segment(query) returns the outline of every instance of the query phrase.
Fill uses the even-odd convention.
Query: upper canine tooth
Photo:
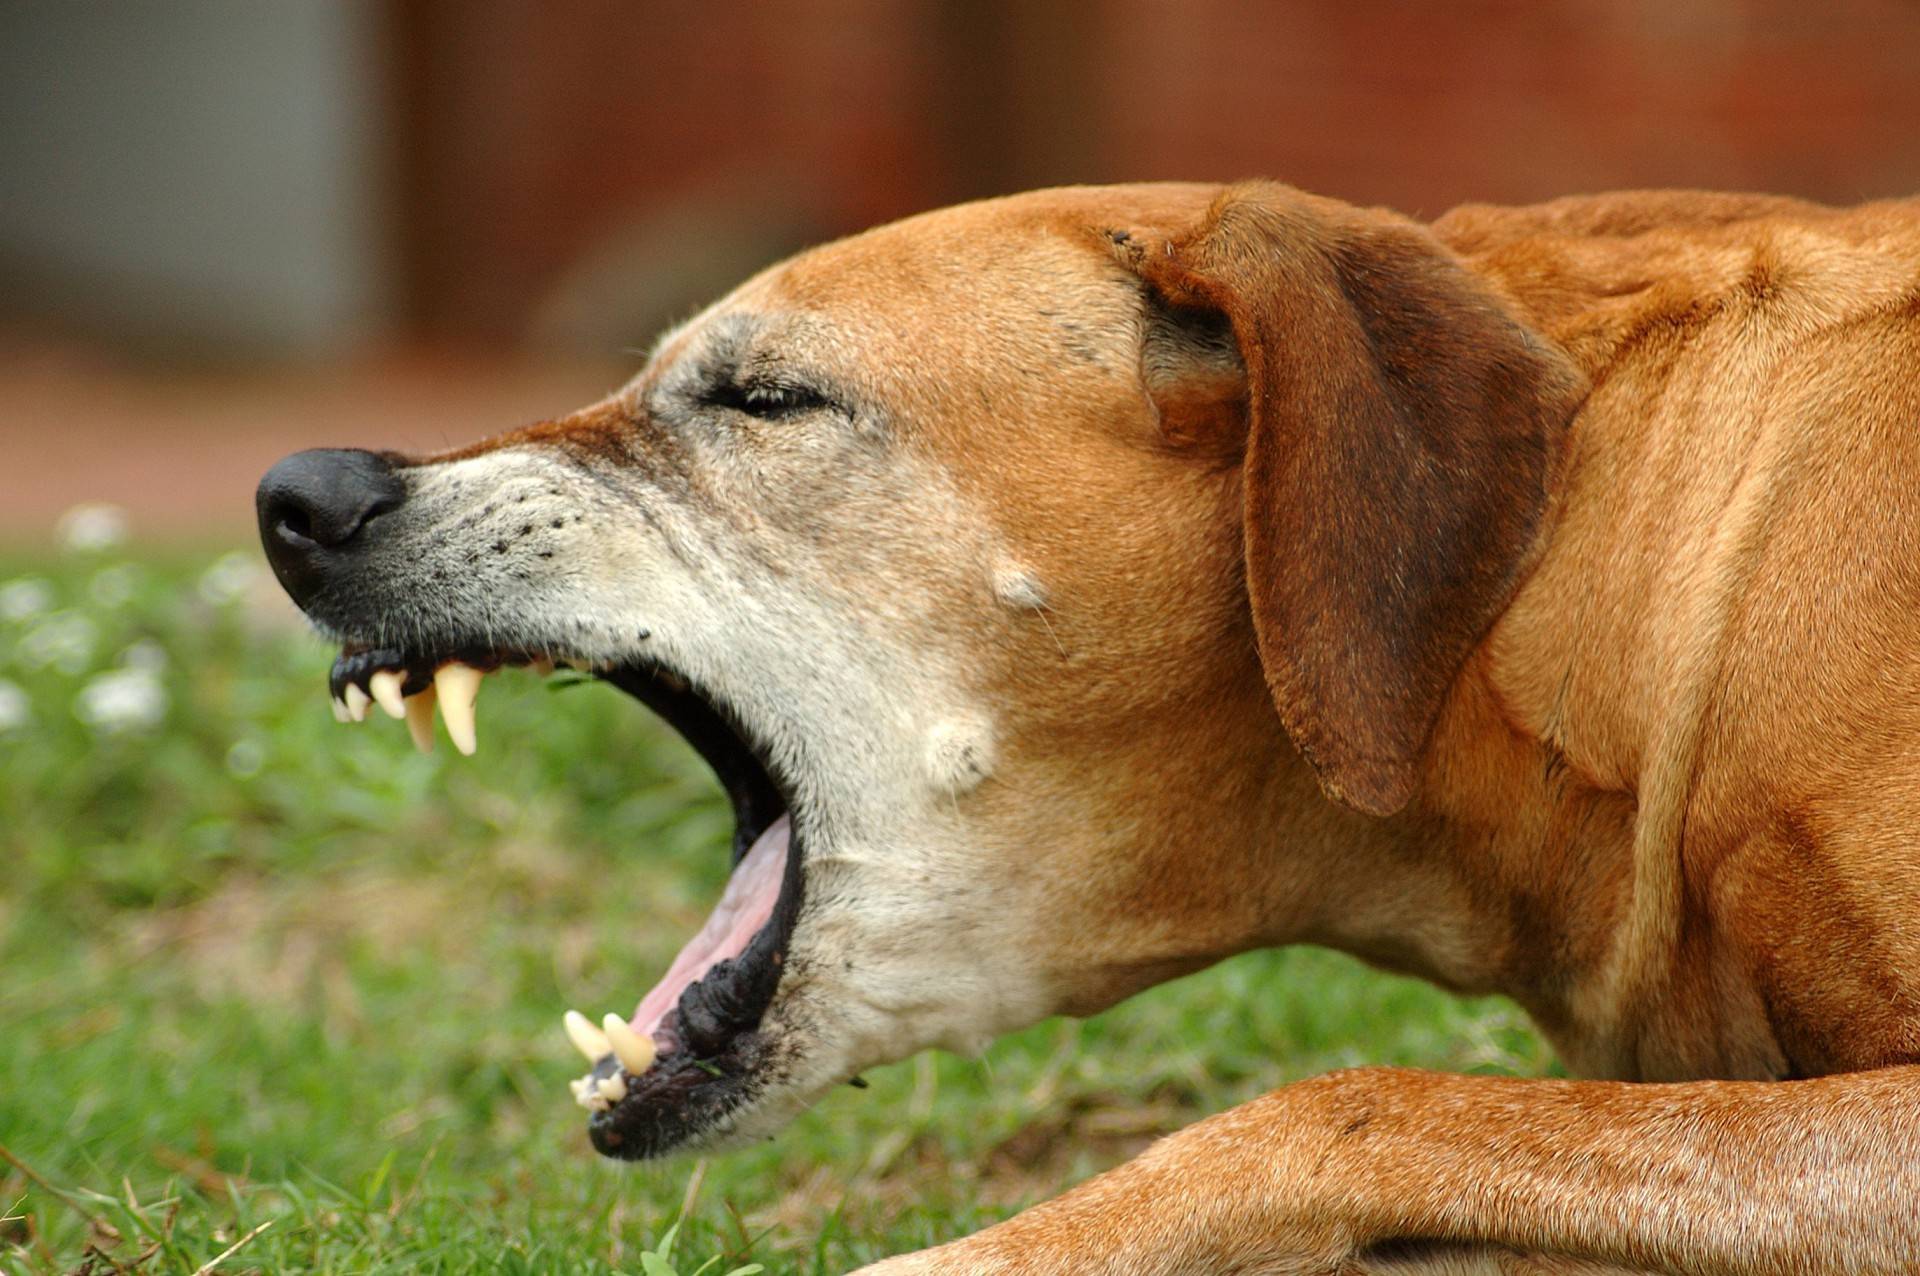
[[[431,683],[426,689],[406,699],[405,704],[407,728],[414,744],[420,753],[430,753],[434,743],[433,712],[438,697],[435,688]]]
[[[435,672],[434,685],[438,696],[440,711],[450,737],[458,751],[469,756],[475,753],[477,745],[474,705],[483,672],[456,661],[442,666]]]
[[[611,1047],[605,1035],[580,1012],[570,1009],[565,1014],[563,1021],[566,1032],[571,1042],[591,1062],[596,1062],[610,1053]]]
[[[403,676],[399,671],[382,669],[372,674],[369,680],[369,687],[372,697],[389,716],[397,720],[406,717],[402,694]]]
[[[639,1035],[622,1016],[609,1012],[603,1019],[604,1034],[612,1051],[626,1070],[636,1075],[646,1072],[656,1058],[656,1049],[652,1041]]]
[[[357,683],[348,683],[344,691],[345,704],[350,717],[354,722],[365,721],[371,700],[367,693]]]

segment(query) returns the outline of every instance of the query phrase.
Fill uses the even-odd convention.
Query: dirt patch
[[[790,1234],[816,1229],[821,1218],[839,1210],[861,1230],[891,1230],[898,1220],[925,1198],[927,1184],[935,1182],[992,1211],[1011,1212],[1058,1194],[1071,1185],[1132,1158],[1161,1137],[1197,1120],[1203,1111],[1167,1093],[1140,1098],[1105,1092],[1062,1097],[1058,1111],[1050,1111],[984,1151],[960,1155],[934,1134],[901,1132],[900,1139],[883,1142],[868,1160],[868,1168],[852,1184],[832,1169],[819,1168],[794,1181],[777,1204],[747,1220],[753,1228],[771,1227]]]
[[[382,952],[425,951],[446,962],[463,957],[460,918],[472,916],[476,901],[438,881],[364,872],[329,881],[302,882],[296,891],[248,877],[227,882],[212,894],[186,907],[129,916],[121,940],[131,961],[161,960],[186,974],[196,993],[209,1000],[233,998],[264,1006],[284,1006],[319,992],[330,1017],[358,1023],[357,999],[348,976],[348,953],[362,946]]]

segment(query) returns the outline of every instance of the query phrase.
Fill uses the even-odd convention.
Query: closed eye
[[[744,384],[729,381],[711,387],[701,398],[706,405],[739,412],[759,419],[774,420],[820,410],[836,408],[832,400],[814,387],[799,383],[755,381]]]

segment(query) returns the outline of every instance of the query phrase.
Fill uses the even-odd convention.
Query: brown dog
[[[1059,190],[943,211],[810,252],[769,271],[670,336],[628,389],[578,415],[436,459],[311,452],[282,463],[261,486],[262,534],[289,591],[347,646],[334,681],[347,713],[373,695],[426,728],[433,676],[457,742],[470,743],[472,670],[553,655],[587,663],[658,708],[713,760],[740,814],[739,866],[715,917],[633,1015],[571,1026],[596,1068],[575,1085],[597,1147],[625,1157],[767,1133],[857,1070],[935,1043],[962,1049],[1051,1013],[1089,1014],[1151,984],[1256,945],[1321,942],[1456,988],[1516,997],[1588,1081],[1510,1080],[1362,1069],[1291,1086],[1168,1138],[1135,1161],[983,1233],[875,1269],[890,1272],[1895,1272],[1920,1262],[1920,286],[1920,203],[1835,210],[1774,198],[1644,193],[1452,212],[1431,226],[1263,185]]]

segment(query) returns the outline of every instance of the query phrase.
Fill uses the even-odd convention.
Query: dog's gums
[[[337,658],[329,681],[334,715],[341,722],[365,720],[374,704],[406,726],[422,753],[433,745],[432,717],[436,707],[458,751],[471,757],[477,748],[475,701],[485,676],[504,667],[523,667],[545,676],[562,667],[580,668],[614,682],[653,707],[704,755],[734,801],[736,821],[735,871],[709,919],[629,1017],[609,1012],[598,1026],[574,1009],[564,1015],[565,1034],[595,1067],[569,1084],[575,1102],[593,1114],[589,1132],[599,1150],[618,1157],[644,1157],[665,1149],[751,1091],[762,1054],[756,1032],[779,979],[800,891],[790,813],[770,775],[720,709],[704,701],[683,679],[656,668],[512,651],[464,652],[450,659],[352,645]]]

